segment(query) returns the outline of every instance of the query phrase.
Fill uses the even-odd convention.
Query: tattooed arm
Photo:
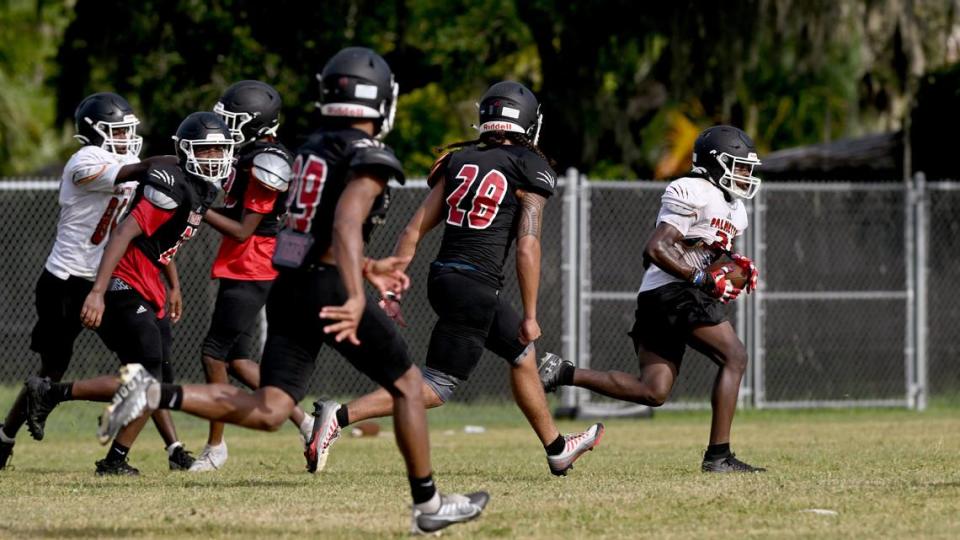
[[[520,335],[521,340],[526,343],[533,341],[540,337],[540,328],[537,322],[537,302],[540,276],[541,250],[540,238],[542,227],[543,210],[546,203],[546,198],[534,193],[521,191],[517,193],[521,197],[522,207],[517,234],[517,272],[523,304],[523,320],[521,324]]]

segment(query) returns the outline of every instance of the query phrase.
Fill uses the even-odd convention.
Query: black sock
[[[338,424],[341,428],[345,427],[349,425],[349,419],[348,408],[346,404],[342,404],[336,413],[336,417]]]
[[[547,455],[552,456],[557,455],[563,452],[565,448],[566,441],[562,434],[561,434],[552,442],[545,446],[546,451]]]
[[[709,445],[705,454],[705,459],[717,459],[727,457],[730,455],[730,443],[720,443],[722,444]]]
[[[573,385],[574,373],[576,368],[572,364],[565,363],[561,364],[558,380],[559,385],[566,386]]]
[[[181,407],[183,399],[183,389],[181,385],[164,383],[160,385],[159,409],[164,409],[179,410]]]
[[[436,487],[431,474],[423,478],[419,478],[409,477],[410,486],[414,504],[420,504],[431,500],[436,492]]]
[[[72,400],[72,390],[73,382],[55,382],[51,384],[50,389],[47,395],[54,402],[58,403]]]
[[[106,457],[106,461],[112,463],[118,463],[123,461],[126,459],[129,452],[129,448],[115,441],[114,441],[111,446]]]

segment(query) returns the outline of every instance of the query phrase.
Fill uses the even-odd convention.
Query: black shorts
[[[511,306],[501,300],[498,290],[472,270],[435,264],[431,266],[428,284],[428,296],[432,307],[439,318],[433,330],[427,355],[426,366],[465,381],[478,363],[485,348],[512,364],[516,363],[527,348],[520,340],[519,331],[522,318]]]
[[[321,346],[325,343],[337,351],[359,370],[381,386],[391,387],[412,365],[407,348],[394,323],[377,304],[377,300],[369,296],[356,334],[361,343],[358,347],[345,340],[339,343],[334,340],[335,334],[325,334],[322,329],[334,321],[320,319],[318,313],[323,306],[341,306],[348,298],[336,266],[319,265],[311,270],[283,270],[274,283],[267,302],[268,334],[261,363],[261,386],[273,386],[284,390],[297,402],[303,399]]]
[[[63,280],[44,269],[39,277],[35,291],[35,303],[38,320],[32,331],[30,349],[40,353],[48,370],[66,371],[72,355],[74,342],[82,329],[80,314],[83,304],[93,285],[90,281],[73,276]]]
[[[253,355],[253,339],[258,314],[265,304],[273,281],[247,281],[220,278],[215,307],[210,327],[202,346],[202,354],[217,360],[228,361],[239,359],[251,359]]]
[[[723,304],[700,289],[686,282],[675,282],[638,294],[634,325],[629,334],[633,339],[635,350],[647,350],[675,364],[679,370],[686,348],[686,343],[692,330],[698,327],[717,325],[727,320]]]
[[[162,366],[164,359],[169,360],[170,350],[170,331],[168,322],[157,318],[154,308],[135,290],[109,291],[105,293],[105,308],[101,324],[97,332],[106,346],[116,354],[121,364],[140,363],[153,375],[159,379],[163,379]]]

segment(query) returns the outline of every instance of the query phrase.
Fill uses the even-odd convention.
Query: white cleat
[[[601,439],[604,433],[604,427],[602,423],[596,423],[585,431],[581,433],[573,435],[564,435],[565,443],[565,447],[564,451],[557,455],[552,456],[548,455],[547,458],[551,473],[557,476],[566,476],[567,471],[573,467],[573,463],[583,454],[599,445]]]
[[[479,517],[490,499],[489,493],[482,491],[464,495],[456,494],[437,494],[440,498],[440,506],[435,513],[426,513],[417,509],[415,504],[412,512],[411,527],[411,533],[416,535],[433,534],[439,534],[439,531],[454,524],[467,522]]]
[[[225,464],[228,458],[228,450],[224,439],[219,445],[212,446],[208,444],[204,446],[203,450],[189,469],[190,472],[209,472],[221,469]]]
[[[334,401],[315,402],[314,421],[312,432],[306,444],[304,455],[307,462],[306,467],[309,473],[321,472],[324,468],[332,445],[339,439],[341,430],[336,417],[336,412],[340,409],[340,404]]]
[[[120,371],[120,386],[113,396],[111,403],[100,417],[100,425],[98,429],[98,438],[101,444],[105,444],[115,437],[122,428],[141,416],[150,409],[149,403],[152,401],[154,408],[159,399],[159,382],[140,364],[125,364]]]

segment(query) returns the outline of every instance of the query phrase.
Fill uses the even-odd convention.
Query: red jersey
[[[214,279],[221,278],[249,281],[274,280],[278,274],[271,263],[276,243],[276,236],[264,236],[253,234],[243,242],[238,242],[230,237],[224,236],[210,274]],[[269,214],[273,212],[278,195],[277,191],[272,190],[252,178],[246,187],[243,200],[243,209],[260,214]]]
[[[158,319],[162,319],[165,314],[166,289],[160,275],[160,269],[137,247],[131,242],[112,275],[124,281],[138,292],[154,307]],[[145,236],[151,236],[165,223],[174,216],[174,211],[161,209],[143,197],[132,211],[129,217],[136,220]]]

